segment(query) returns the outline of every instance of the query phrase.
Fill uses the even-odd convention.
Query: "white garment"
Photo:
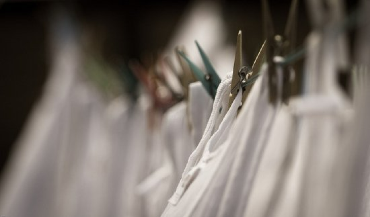
[[[239,93],[237,97],[221,122],[217,130],[205,144],[202,144],[208,133],[212,133],[215,121],[213,119],[218,113],[227,108],[228,98],[230,91],[230,86],[231,78],[229,78],[221,83],[217,92],[213,110],[204,135],[197,149],[203,147],[203,153],[200,160],[195,165],[190,168],[189,172],[185,171],[181,180],[174,194],[171,198],[167,207],[162,216],[192,216],[192,212],[208,187],[208,183],[214,178],[212,178],[220,163],[224,152],[227,145],[226,141],[229,131],[237,112],[241,99],[241,93]],[[191,156],[195,156],[195,151]],[[223,101],[219,99],[223,97]],[[218,111],[215,115],[214,111]],[[189,164],[193,162],[189,160]]]
[[[302,149],[303,154],[302,159],[302,178],[299,209],[298,216],[306,217],[315,216],[346,216],[346,202],[347,188],[345,184],[348,177],[342,176],[347,174],[343,167],[343,159],[346,159],[344,142],[348,136],[348,124],[351,118],[350,106],[337,84],[337,69],[339,62],[335,55],[339,52],[336,38],[328,31],[319,31],[310,33],[308,40],[308,48],[306,68],[306,87],[302,102],[295,104],[300,107],[296,109],[300,118],[300,134],[297,146]]]
[[[366,74],[361,76],[356,82],[354,94],[355,106],[355,117],[351,128],[352,134],[348,139],[345,145],[352,148],[353,158],[351,159],[353,163],[349,169],[352,172],[348,174],[352,178],[352,182],[348,183],[351,190],[348,197],[348,202],[351,206],[349,211],[348,216],[366,217],[370,215],[370,148],[369,137],[370,123],[369,118],[370,100],[368,96],[370,89],[370,76],[365,72]]]
[[[174,174],[178,182],[181,177],[181,174],[185,167],[189,156],[195,148],[195,145],[191,137],[190,128],[190,124],[187,113],[187,102],[183,101],[174,106],[167,111],[163,119],[163,128],[162,126],[163,141],[170,154],[171,159],[173,164]]]
[[[237,144],[242,136],[245,132],[245,125],[249,119],[244,119],[245,117],[239,115],[233,126],[231,128],[229,132],[227,140],[225,144],[225,151],[224,155],[220,158],[220,163],[212,179],[208,185],[207,188],[192,212],[191,216],[216,216],[222,200],[222,196],[224,193],[227,181],[230,174],[230,169],[236,153],[235,144]],[[253,87],[251,92],[243,106],[243,109],[250,111],[253,107],[260,93],[262,79],[258,79]],[[242,120],[244,121],[237,121]]]
[[[57,203],[57,214],[60,216],[91,216],[104,214],[107,188],[108,170],[107,166],[111,158],[111,153],[107,138],[104,112],[105,104],[94,89],[85,82],[79,82],[74,85],[73,90],[74,94],[71,97],[71,101],[68,106],[66,120],[67,124],[64,129],[65,133],[61,140],[60,149],[58,153],[58,185],[56,197],[58,198]]]
[[[177,184],[181,178],[181,174],[185,167],[188,159],[191,153],[199,142],[202,134],[205,128],[211,112],[212,106],[212,100],[200,82],[190,83],[188,102],[181,102],[168,110],[165,114],[162,121],[162,141],[168,153],[165,157],[164,165],[147,177],[138,187],[140,192],[146,199],[146,207],[147,212],[146,216],[160,216],[166,206],[168,199],[175,189]]]
[[[16,145],[10,160],[5,170],[1,181],[0,192],[0,215],[7,216],[27,217],[32,216],[45,217],[54,216],[55,204],[56,200],[55,196],[57,184],[58,158],[59,151],[66,124],[66,105],[70,104],[71,89],[75,81],[80,59],[79,47],[69,21],[64,19],[55,25],[59,30],[54,36],[53,65],[41,99],[33,110],[29,119]],[[60,33],[64,33],[62,38]]]
[[[143,212],[140,216],[159,216],[163,210],[166,205],[166,197],[168,197],[170,190],[170,180],[167,175],[171,173],[170,160],[168,154],[165,149],[163,145],[163,139],[159,131],[160,127],[157,122],[156,129],[152,129],[148,143],[146,151],[147,157],[141,160],[147,161],[146,164],[148,169],[144,179],[136,186],[136,192],[139,194],[143,201],[142,208]]]
[[[130,122],[129,114],[131,114],[131,110],[134,105],[131,101],[121,96],[117,98],[110,102],[107,108],[106,113],[109,136],[109,142],[111,146],[112,158],[110,166],[108,193],[109,197],[105,203],[107,204],[107,213],[103,216],[119,216],[120,210],[122,206],[120,199],[122,195],[120,189],[121,189],[125,179],[125,167],[123,166],[128,155],[129,154],[127,150],[128,147],[124,141],[130,136],[128,131]]]
[[[189,118],[191,125],[191,134],[193,138],[194,144],[194,149],[198,143],[199,144],[206,127],[212,111],[213,103],[213,99],[209,95],[201,83],[202,82],[194,82],[189,85],[188,107],[189,109]]]
[[[189,157],[199,142],[204,131],[212,109],[212,100],[209,96],[200,82],[196,82],[189,85],[189,95],[188,102],[183,101],[168,110],[164,116],[162,131],[165,145],[168,149],[173,163],[176,176],[176,183],[180,180],[182,171],[183,172]]]
[[[221,192],[222,198],[218,211],[217,216],[242,216],[249,197],[250,191],[253,187],[255,174],[257,170],[261,155],[263,151],[268,138],[275,115],[276,109],[269,103],[268,96],[267,64],[264,64],[261,70],[261,78],[258,79],[251,91],[251,95],[247,99],[246,106],[242,108],[238,117],[235,123],[235,130],[238,136],[233,142],[229,150],[228,162],[230,173],[227,177],[217,177],[224,179],[225,185],[224,193]]]
[[[274,208],[282,203],[281,199],[278,197],[285,188],[296,188],[292,183],[288,182],[287,174],[289,174],[292,169],[292,163],[295,159],[296,155],[296,134],[293,116],[287,107],[283,105],[276,114],[276,118],[272,126],[270,134],[264,150],[262,154],[260,162],[250,194],[245,212],[243,216],[253,217],[262,216],[279,216],[279,212]],[[299,208],[293,205],[298,202],[298,198],[288,198],[291,206],[297,208]]]
[[[122,173],[123,179],[123,183],[121,189],[119,189],[121,196],[119,200],[121,203],[121,209],[118,216],[142,216],[145,211],[143,208],[143,199],[137,190],[137,185],[147,177],[149,168],[147,164],[148,163],[147,154],[150,154],[148,147],[149,143],[148,114],[150,106],[148,99],[144,94],[138,100],[132,109],[129,114],[129,128],[125,128],[130,136],[126,137],[122,142],[122,145],[126,146],[127,150],[126,157],[122,166],[124,168]]]
[[[184,178],[191,168],[195,166],[199,161],[203,154],[204,149],[208,141],[212,137],[213,133],[217,131],[220,124],[227,112],[231,80],[231,74],[228,74],[226,78],[222,80],[218,88],[213,105],[212,111],[206,127],[203,134],[202,138],[194,151],[190,156],[187,164],[181,177]]]
[[[315,216],[346,216],[345,207],[346,175],[342,162],[345,158],[347,148],[343,146],[343,142],[347,136],[348,132],[346,128],[348,120],[348,104],[328,76],[323,84],[317,81],[318,77],[317,73],[332,73],[334,62],[324,55],[325,60],[318,65],[318,60],[323,61],[323,57],[316,53],[310,53],[307,67],[308,77],[307,94],[300,98],[291,100],[289,107],[283,106],[279,112],[270,137],[262,157],[244,216],[249,217],[265,216],[286,217],[304,216],[308,217]],[[322,43],[322,39],[315,37],[319,35],[312,34],[309,50],[317,52],[317,43]],[[326,53],[332,47],[326,46]]]
[[[348,216],[366,217],[370,215],[370,145],[369,141],[370,123],[369,117],[370,101],[368,93],[370,92],[370,79],[369,72],[370,66],[369,62],[370,52],[370,45],[368,41],[370,34],[370,26],[367,21],[366,24],[362,25],[357,34],[355,50],[355,62],[356,66],[353,78],[353,96],[355,111],[354,123],[352,128],[352,135],[348,140],[346,145],[351,147],[356,151],[353,158],[353,163],[350,169],[352,172],[349,176],[353,178],[353,181],[349,184],[352,190],[347,202],[352,205],[348,214]],[[360,20],[369,20],[370,16],[370,2],[365,0],[360,1]]]

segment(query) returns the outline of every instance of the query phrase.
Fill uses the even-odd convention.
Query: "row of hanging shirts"
[[[251,67],[242,66],[242,33],[238,33],[233,71],[220,78],[200,45],[196,43],[206,69],[205,73],[194,64],[181,46],[175,51],[183,72],[177,81],[183,87],[179,95],[154,68],[148,69],[133,61],[121,72],[125,90],[132,94],[107,99],[101,90],[111,93],[116,91],[116,83],[100,81],[110,79],[96,71],[98,60],[81,51],[76,30],[69,19],[62,16],[54,27],[54,63],[43,96],[33,111],[1,181],[0,192],[0,215],[7,216],[188,216],[336,216],[369,216],[369,129],[368,110],[370,105],[368,68],[369,62],[369,25],[364,22],[370,11],[370,3],[364,0],[357,21],[359,25],[354,68],[350,72],[352,82],[350,99],[339,86],[337,80],[338,69],[348,64],[345,37],[345,31],[341,29],[343,21],[343,7],[339,1],[328,2],[324,7],[321,1],[308,1],[313,28],[307,39],[305,48],[299,52],[294,51],[297,0],[293,0],[286,30],[281,37],[274,32],[267,1],[263,1],[266,40]],[[291,86],[296,78],[294,63],[303,53],[305,57],[303,92],[300,96],[291,96]],[[135,92],[135,83],[138,79],[142,86]],[[88,71],[88,76],[81,74],[83,70]],[[87,60],[86,67],[80,64]],[[93,85],[94,78],[98,85]]]

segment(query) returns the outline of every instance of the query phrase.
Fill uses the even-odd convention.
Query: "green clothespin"
[[[221,82],[221,80],[214,68],[209,60],[209,59],[197,41],[195,41],[196,44],[199,52],[203,61],[204,64],[206,68],[206,70],[208,74],[211,78],[211,83],[212,81],[213,85],[218,87],[218,86]]]
[[[212,83],[211,81],[211,77],[207,74],[205,74],[182,52],[180,51],[178,51],[179,55],[184,58],[184,59],[188,64],[195,76],[202,84],[205,88],[210,96],[214,99],[215,99],[216,92],[218,85],[217,86]]]

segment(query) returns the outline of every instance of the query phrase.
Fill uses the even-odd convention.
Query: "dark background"
[[[153,1],[143,0],[121,1],[108,0],[94,1],[0,1],[0,43],[0,132],[0,174],[10,155],[13,145],[21,131],[23,126],[32,107],[40,96],[49,68],[49,64],[47,30],[50,13],[55,6],[62,5],[72,11],[75,16],[83,23],[91,26],[95,34],[103,36],[102,51],[106,59],[120,57],[126,60],[130,58],[139,58],[143,52],[154,52],[165,47],[186,8],[192,2],[187,0],[161,0]],[[243,45],[247,61],[252,61],[264,39],[261,9],[260,1],[227,0],[218,2],[222,5],[222,15],[227,25],[228,42],[234,43],[239,29],[243,30],[243,37],[249,41]],[[290,2],[286,0],[271,1],[270,5],[274,22],[276,29],[283,29],[287,18]],[[305,4],[302,0],[299,4],[298,31],[297,45],[302,44],[310,28],[307,17]],[[355,6],[357,1],[347,1],[347,11]]]

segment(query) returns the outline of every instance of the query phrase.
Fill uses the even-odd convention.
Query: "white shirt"
[[[5,169],[2,177],[0,189],[0,215],[7,216],[17,216],[22,217],[31,216],[48,217],[54,214],[56,200],[55,195],[58,182],[57,178],[59,150],[61,143],[61,136],[65,133],[64,128],[66,125],[66,106],[70,103],[71,91],[76,79],[76,71],[79,66],[80,56],[78,44],[75,39],[73,29],[67,28],[60,28],[65,31],[64,38],[56,34],[54,39],[56,43],[53,52],[53,65],[41,99],[33,110],[19,139],[18,140],[10,160]],[[55,25],[60,27],[61,22]]]
[[[217,113],[221,112],[227,108],[228,100],[230,89],[231,78],[229,77],[221,83],[217,92],[213,110],[204,135],[200,143],[197,148],[198,150],[202,149],[203,153],[198,162],[194,166],[190,167],[189,163],[193,163],[194,161],[189,160],[187,167],[190,168],[188,172],[183,172],[183,177],[180,181],[175,193],[171,198],[167,207],[162,216],[192,216],[192,211],[197,205],[203,194],[208,187],[208,183],[213,179],[213,176],[221,161],[226,145],[226,141],[228,133],[235,117],[241,100],[241,96],[240,92],[231,107],[222,121],[215,122],[212,118],[217,118]],[[205,137],[215,129],[215,123],[219,122],[221,122],[214,134],[208,140],[206,144],[202,144],[202,140],[204,142]],[[196,156],[197,152],[193,152],[192,156]]]
[[[191,134],[193,138],[194,144],[194,148],[196,147],[202,138],[204,132],[211,114],[213,106],[213,100],[208,94],[201,83],[202,82],[194,82],[189,85],[188,107],[189,111],[189,120],[191,124]]]
[[[162,126],[162,141],[167,151],[166,158],[161,167],[146,178],[138,187],[146,202],[145,208],[147,211],[147,216],[159,216],[165,208],[169,198],[175,189],[191,153],[199,142],[205,128],[211,112],[213,100],[209,96],[200,82],[190,83],[188,102],[183,101],[168,110],[163,117]]]

